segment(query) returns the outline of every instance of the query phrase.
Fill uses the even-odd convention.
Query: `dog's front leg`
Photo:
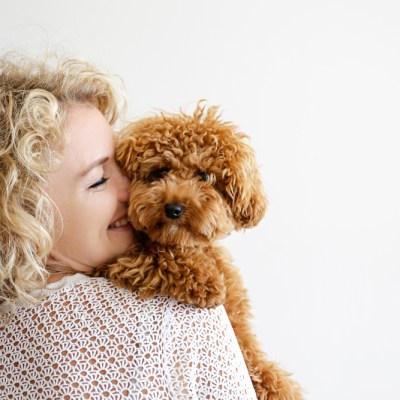
[[[224,303],[226,293],[223,275],[217,270],[214,259],[208,257],[200,250],[191,248],[187,249],[163,248],[159,246],[155,248],[148,248],[140,250],[136,250],[128,255],[120,258],[115,262],[97,269],[96,276],[101,276],[109,279],[116,285],[132,290],[137,290],[141,298],[151,298],[157,295],[171,296],[181,302],[195,305],[201,307],[212,307]]]
[[[157,294],[161,294],[162,288],[165,287],[165,282],[163,282],[163,275],[159,273],[157,259],[155,255],[147,251],[134,249],[132,252],[125,256],[119,258],[114,262],[96,269],[95,276],[100,276],[108,279],[118,286],[126,288],[133,291],[137,290],[141,298],[149,298],[153,297]]]
[[[226,294],[225,285],[223,276],[216,267],[215,260],[207,256],[202,249],[194,248],[168,248],[163,251],[157,253],[157,267],[158,275],[162,282],[160,289],[161,294],[169,295],[181,302],[195,305],[201,307],[213,307],[224,303]]]

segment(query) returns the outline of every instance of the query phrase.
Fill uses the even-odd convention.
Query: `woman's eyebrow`
[[[91,170],[106,163],[110,158],[111,157],[105,156],[97,159],[91,163],[84,169],[79,173],[79,176],[82,178],[88,174]]]

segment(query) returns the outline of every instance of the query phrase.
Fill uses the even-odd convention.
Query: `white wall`
[[[242,271],[254,306],[256,330],[271,358],[278,360],[304,385],[310,400],[400,399],[400,325],[399,321],[400,243],[400,138],[400,7],[398,1],[316,0],[247,1],[219,0],[75,1],[16,1],[3,2],[0,15],[0,47],[1,51],[18,49],[35,54],[49,47],[85,57],[124,77],[129,97],[129,117],[136,118],[155,108],[175,110],[182,106],[190,110],[198,99],[205,98],[224,109],[226,118],[235,122],[251,135],[256,148],[270,202],[270,209],[264,221],[252,231],[236,234],[225,241]]]

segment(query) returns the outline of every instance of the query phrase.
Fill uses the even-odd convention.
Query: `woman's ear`
[[[264,215],[267,208],[267,200],[264,194],[262,182],[259,171],[257,167],[254,151],[252,147],[242,141],[245,135],[238,135],[238,141],[235,145],[236,151],[234,156],[227,161],[227,165],[223,172],[223,179],[225,186],[225,197],[232,210],[233,217],[236,223],[236,229],[248,228],[257,225]]]

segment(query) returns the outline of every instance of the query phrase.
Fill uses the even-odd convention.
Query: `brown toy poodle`
[[[232,231],[255,226],[263,216],[267,206],[253,150],[246,142],[246,135],[239,133],[234,125],[220,120],[217,107],[205,108],[200,101],[192,117],[183,113],[173,115],[164,113],[130,124],[124,129],[117,153],[117,159],[132,180],[130,201],[128,214],[136,233],[137,243],[133,246],[129,254],[120,258],[114,263],[99,270],[98,275],[104,276],[121,286],[138,291],[141,297],[148,298],[157,295],[169,295],[180,301],[202,307],[211,307],[224,304],[240,346],[259,400],[298,400],[303,398],[299,386],[275,363],[267,360],[251,329],[249,320],[251,315],[248,297],[237,269],[233,266],[229,254],[214,242]]]

